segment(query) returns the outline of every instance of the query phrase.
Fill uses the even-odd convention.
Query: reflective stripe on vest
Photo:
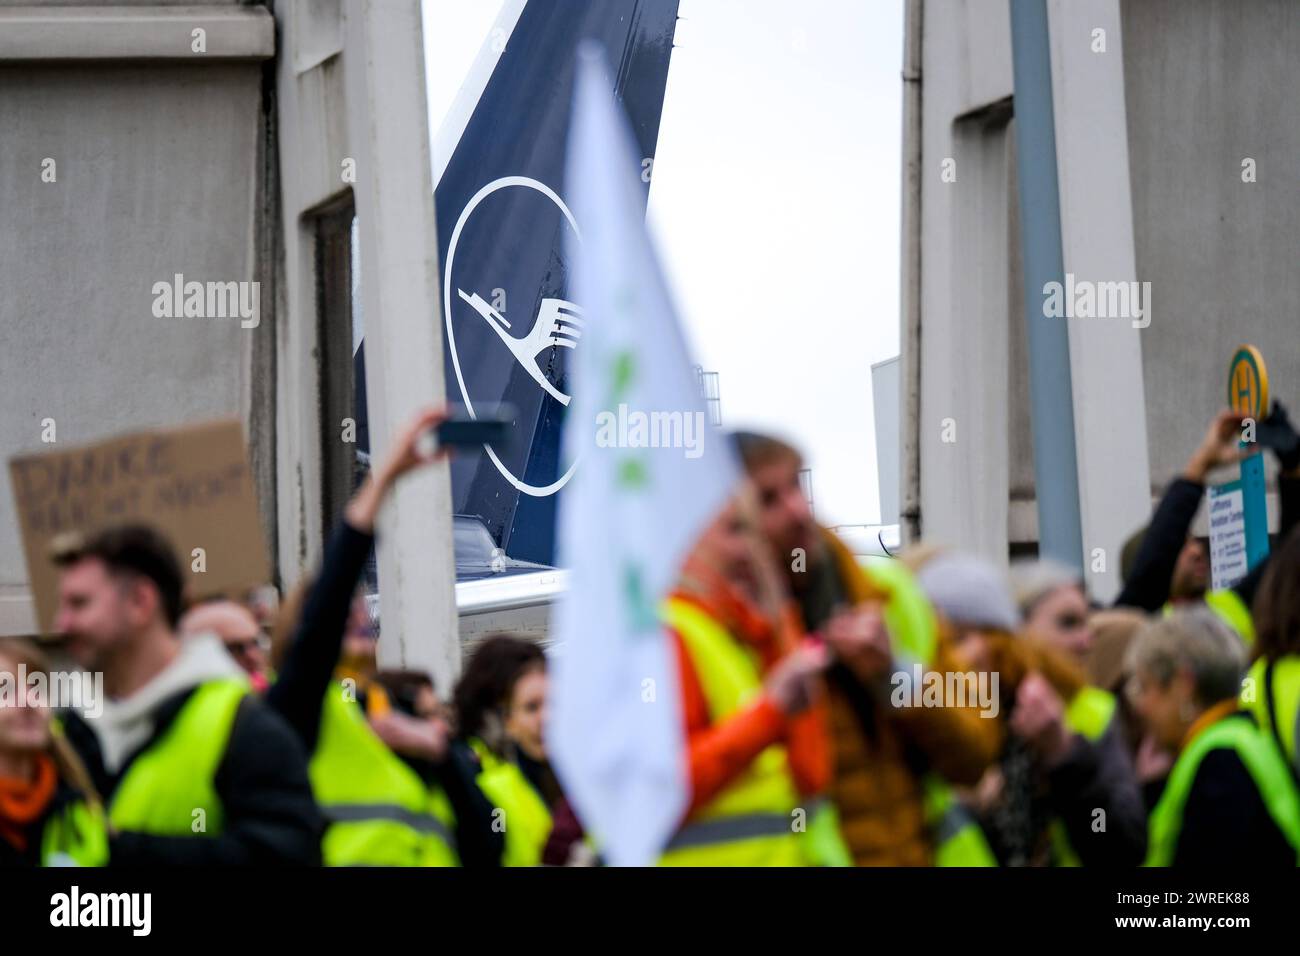
[[[941,845],[956,838],[964,827],[972,821],[969,813],[963,811],[959,801],[951,798],[938,816],[932,834],[936,846]]]
[[[719,845],[770,838],[794,844],[800,854],[796,857],[773,865],[809,865],[839,867],[852,867],[853,861],[839,831],[838,813],[833,803],[825,798],[817,798],[789,813],[752,813],[741,816],[719,817],[688,823],[673,837],[664,850],[678,857],[679,851],[711,847],[714,854]],[[669,857],[666,862],[682,865],[720,865],[715,861],[705,860],[690,864]],[[796,815],[801,809],[806,815],[805,827],[799,827]],[[797,835],[794,841],[785,840],[792,834]]]
[[[1270,662],[1261,658],[1252,665],[1244,682],[1240,703],[1241,707],[1251,712],[1258,727],[1276,742],[1296,778],[1300,783],[1300,655],[1287,655]]]
[[[1255,640],[1255,634],[1252,616],[1249,608],[1235,591],[1229,588],[1206,591],[1203,602],[1213,613],[1236,633],[1247,647],[1253,647]],[[1176,608],[1172,603],[1166,603],[1162,609],[1163,616],[1169,617]]]
[[[941,867],[993,867],[998,865],[996,857],[989,846],[982,830],[973,816],[955,795],[950,785],[937,774],[931,772],[923,779],[926,823],[934,849],[934,865]]]
[[[246,681],[220,678],[197,686],[167,729],[131,763],[111,798],[107,817],[114,829],[163,836],[214,836],[223,832],[224,811],[215,789],[215,776],[227,747],[238,708],[248,690]]]
[[[79,799],[69,803],[46,820],[42,834],[41,853],[41,865],[45,867],[99,867],[107,865],[109,852],[107,828],[102,807]]]
[[[440,788],[428,788],[419,776],[382,742],[368,724],[360,708],[340,684],[332,683],[324,696],[318,742],[308,767],[313,793],[329,825],[322,839],[322,859],[326,866],[455,866],[459,863],[454,847],[454,812]]]
[[[390,804],[333,804],[323,811],[330,823],[352,823],[372,821],[389,821],[399,823],[420,833],[436,835],[445,842],[453,842],[453,835],[446,825],[433,814],[414,812],[404,807]]]
[[[503,866],[536,866],[541,864],[544,849],[553,827],[553,818],[548,806],[517,764],[499,757],[480,738],[472,738],[467,742],[480,759],[481,770],[476,779],[477,786],[498,811],[504,828],[505,844],[501,861]]]
[[[788,813],[752,813],[740,816],[720,817],[689,823],[672,838],[666,848],[668,851],[763,837],[783,837],[791,833],[792,818]]]
[[[799,799],[788,766],[785,748],[777,744],[763,749],[746,770],[709,803],[695,811],[667,847],[661,865],[778,866],[806,865],[812,861],[795,829]],[[736,641],[707,612],[692,603],[674,598],[664,603],[663,614],[666,623],[678,633],[700,682],[712,722],[719,722],[744,707],[762,691],[760,668],[751,653]]]
[[[1234,751],[1249,773],[1271,817],[1300,859],[1300,799],[1288,770],[1276,747],[1255,725],[1249,714],[1237,713],[1221,719],[1198,734],[1179,756],[1171,772],[1162,796],[1150,815],[1147,866],[1169,866],[1175,861],[1182,824],[1183,811],[1201,762],[1214,749],[1229,749]]]

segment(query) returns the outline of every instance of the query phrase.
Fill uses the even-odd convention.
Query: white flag
[[[581,462],[559,505],[559,557],[570,572],[570,590],[555,612],[560,651],[554,664],[548,749],[578,815],[612,865],[653,864],[685,814],[689,788],[674,648],[658,616],[659,605],[673,584],[687,551],[733,490],[739,473],[728,444],[710,424],[670,297],[644,223],[641,166],[627,120],[611,94],[603,51],[585,46],[578,56],[572,124],[568,146],[566,189],[580,232],[570,253],[572,299],[584,310],[584,331],[572,357],[573,400],[564,425],[563,447],[568,460]]]

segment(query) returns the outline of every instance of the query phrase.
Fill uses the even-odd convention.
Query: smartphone
[[[479,408],[472,418],[466,410],[457,410],[452,417],[444,421],[435,429],[438,446],[468,447],[505,444],[509,439],[517,413],[511,405],[501,404]]]

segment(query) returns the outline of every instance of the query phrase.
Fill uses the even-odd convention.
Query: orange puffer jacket
[[[894,708],[889,704],[888,687],[865,687],[842,665],[829,674],[829,730],[832,742],[833,768],[829,794],[838,808],[842,833],[857,866],[923,866],[933,864],[933,842],[924,817],[923,774],[932,769],[956,785],[974,785],[999,752],[1002,744],[1001,721],[981,718],[977,707]],[[825,539],[842,589],[854,603],[879,599],[881,594],[847,548],[828,531]],[[942,633],[931,669],[943,672],[968,669],[954,659]]]
[[[822,794],[830,775],[830,758],[824,702],[820,702],[791,717],[782,713],[766,692],[760,693],[745,707],[721,722],[713,723],[699,677],[679,635],[675,635],[691,788],[689,814],[709,803],[746,771],[753,760],[769,745],[784,744],[795,788],[803,796]],[[692,587],[679,589],[675,596],[689,601],[707,612],[723,625],[737,642],[750,649],[765,675],[784,655],[796,615],[792,609],[784,609],[783,633],[756,609],[714,575],[704,584],[698,574],[691,581]]]

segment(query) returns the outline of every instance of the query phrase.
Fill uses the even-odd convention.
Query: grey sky
[[[779,430],[805,449],[812,467],[818,518],[828,523],[874,523],[879,517],[869,366],[898,352],[899,214],[900,197],[902,4],[897,0],[682,0],[651,187],[650,216],[692,348],[703,367],[720,372],[723,424]],[[426,65],[431,129],[435,134],[499,10],[499,0],[424,0]]]

